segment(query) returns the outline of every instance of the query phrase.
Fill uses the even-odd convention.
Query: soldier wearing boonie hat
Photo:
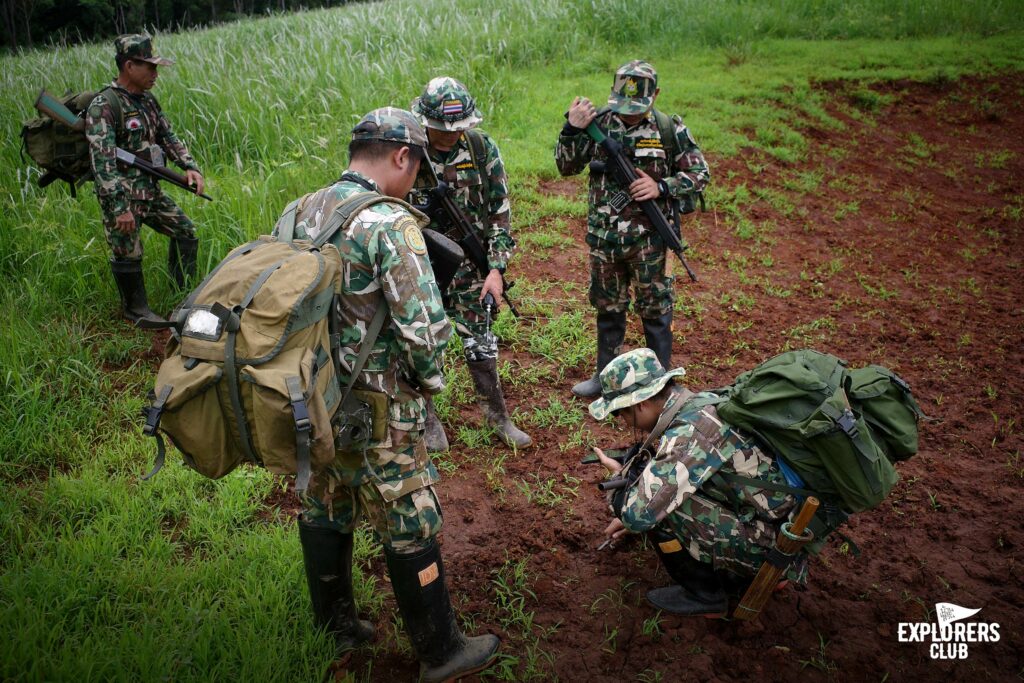
[[[412,109],[424,124],[429,142],[428,159],[436,177],[447,183],[455,201],[473,225],[476,236],[487,253],[489,272],[485,278],[467,255],[444,294],[447,312],[463,342],[464,355],[478,395],[483,398],[483,412],[488,423],[504,443],[520,449],[531,444],[533,440],[511,421],[497,371],[498,338],[489,330],[483,299],[490,293],[496,302],[502,301],[504,273],[515,247],[511,229],[508,183],[499,149],[491,137],[477,128],[483,117],[465,85],[452,77],[443,76],[432,79],[412,104]],[[432,452],[448,451],[448,442],[442,425],[430,403],[425,441]],[[435,186],[430,173],[423,173],[418,180],[410,200],[415,204],[428,204],[427,191]],[[443,234],[452,230],[444,216],[432,215],[429,227]]]
[[[787,481],[753,439],[720,420],[714,406],[717,396],[712,392],[693,393],[673,381],[686,373],[681,367],[667,372],[650,349],[642,348],[625,353],[611,360],[600,374],[601,396],[588,407],[593,418],[602,420],[612,414],[644,436],[642,454],[622,465],[595,448],[599,459],[617,478],[624,477],[629,484],[609,492],[609,504],[615,518],[604,531],[610,542],[630,533],[646,533],[674,584],[648,591],[647,600],[658,609],[687,616],[721,617],[728,612],[729,590],[742,591],[755,575],[774,545],[781,526],[797,508],[794,496],[754,486],[731,485],[721,475],[734,474],[786,487]],[[804,584],[807,573],[806,555],[789,567],[788,578]]]
[[[101,211],[106,238],[112,252],[111,268],[120,295],[124,317],[138,324],[166,322],[149,308],[142,270],[142,246],[138,226],[145,224],[172,239],[168,254],[168,269],[180,290],[195,276],[198,243],[193,223],[171,198],[165,195],[155,179],[135,168],[118,166],[115,151],[119,148],[139,156],[158,166],[165,166],[167,158],[184,170],[187,181],[202,193],[205,181],[187,148],[172,131],[170,123],[150,90],[155,86],[158,66],[168,66],[175,62],[155,54],[152,37],[147,34],[125,34],[117,37],[114,42],[118,76],[109,86],[98,93],[86,110],[86,136],[89,142],[93,177]]]
[[[426,134],[416,117],[407,110],[387,106],[367,113],[352,130],[349,167],[336,183],[302,198],[295,207],[294,238],[317,238],[341,203],[354,195],[380,194],[379,201],[362,209],[348,226],[326,239],[341,252],[343,287],[336,306],[341,351],[339,381],[346,386],[378,309],[388,313],[353,387],[373,410],[374,423],[385,422],[384,439],[369,439],[352,449],[338,450],[335,462],[312,480],[302,502],[298,528],[315,622],[333,634],[339,652],[366,643],[374,636],[373,624],[359,619],[352,587],[353,532],[360,520],[366,518],[383,549],[390,581],[404,624],[421,667],[421,681],[439,681],[481,670],[495,657],[500,641],[493,635],[466,638],[456,622],[436,537],[442,526],[441,508],[433,488],[440,478],[424,447],[425,398],[444,389],[442,354],[453,331],[443,308],[421,230],[427,218],[400,199],[410,192],[425,153]]]
[[[641,317],[647,346],[654,351],[663,366],[671,365],[672,335],[673,282],[666,258],[666,248],[638,202],[653,200],[670,220],[676,215],[693,211],[696,196],[705,189],[710,173],[701,151],[679,116],[669,117],[653,107],[659,92],[657,71],[646,61],[634,60],[622,65],[615,73],[606,107],[599,110],[584,96],[573,99],[555,149],[556,165],[563,176],[576,175],[589,166],[590,176],[587,244],[590,248],[591,277],[589,299],[596,312],[597,342],[596,368],[592,375],[571,388],[577,396],[592,398],[600,394],[599,372],[620,352],[625,336],[627,310],[631,307]],[[606,152],[583,130],[594,120],[607,131],[609,137],[620,142],[640,177],[628,187],[621,187],[612,173],[605,170]]]

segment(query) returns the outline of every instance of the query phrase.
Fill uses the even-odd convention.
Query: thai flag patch
[[[443,102],[442,109],[442,113],[446,115],[457,115],[463,113],[463,104],[460,100],[454,99],[456,100],[447,100]]]

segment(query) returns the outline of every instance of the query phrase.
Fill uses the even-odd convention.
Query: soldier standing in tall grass
[[[112,250],[111,268],[120,296],[124,316],[136,324],[167,322],[149,308],[142,270],[142,246],[139,229],[141,222],[170,237],[168,269],[180,290],[195,273],[198,242],[193,223],[177,204],[160,189],[155,178],[132,167],[118,167],[115,151],[118,147],[163,167],[167,156],[184,170],[188,183],[202,194],[204,179],[188,149],[173,132],[155,97],[150,92],[156,83],[158,66],[172,65],[174,61],[154,55],[152,38],[145,34],[125,34],[115,40],[118,75],[111,85],[100,92],[88,107],[86,121],[93,176],[102,214],[106,238]]]
[[[505,444],[518,448],[529,446],[533,440],[511,421],[497,372],[497,338],[490,329],[484,301],[489,293],[496,303],[502,299],[504,274],[515,246],[511,233],[508,183],[499,149],[491,137],[476,128],[483,118],[466,86],[449,76],[431,79],[411,107],[425,125],[429,142],[428,157],[435,176],[448,184],[455,200],[472,223],[481,244],[486,251],[490,271],[485,278],[467,254],[446,292],[447,312],[463,342],[464,353],[476,391],[484,399],[483,410],[488,422]],[[447,437],[431,403],[428,407],[426,437],[429,450],[440,452],[448,449]],[[432,178],[421,176],[414,194],[414,203],[427,203],[423,193],[432,186]],[[442,219],[432,218],[431,227],[444,234],[451,228]]]
[[[571,388],[575,395],[591,399],[600,393],[599,373],[621,351],[626,329],[626,314],[630,304],[630,286],[636,288],[633,309],[642,319],[646,341],[664,367],[671,366],[672,340],[673,277],[668,272],[666,247],[637,203],[653,199],[668,217],[676,210],[686,213],[693,210],[695,196],[703,190],[710,178],[708,167],[697,144],[679,116],[669,117],[653,108],[659,91],[655,69],[646,62],[634,60],[617,69],[606,107],[598,111],[586,97],[574,98],[555,150],[556,165],[563,176],[576,175],[590,164],[590,181],[587,243],[590,248],[591,280],[589,298],[597,313],[597,361],[595,374]],[[628,187],[620,187],[610,169],[605,169],[605,151],[583,131],[593,120],[603,127],[609,137],[620,142],[636,167],[639,178]]]

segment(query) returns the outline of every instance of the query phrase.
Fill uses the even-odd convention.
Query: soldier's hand
[[[136,227],[136,222],[133,214],[131,211],[127,211],[122,214],[117,216],[115,220],[115,229],[124,234],[129,234],[135,231]]]
[[[629,185],[629,192],[634,201],[645,201],[655,199],[660,196],[660,189],[657,182],[643,171],[636,168],[639,178]]]
[[[187,184],[191,187],[195,187],[196,194],[202,194],[204,187],[204,178],[200,172],[193,170],[188,170],[185,174]]]
[[[622,538],[628,534],[628,531],[622,522],[619,518],[614,518],[608,525],[604,531],[604,535],[612,541],[616,541]]]
[[[568,120],[570,124],[576,128],[584,129],[593,121],[596,116],[596,108],[588,98],[576,96],[573,101],[568,111]]]
[[[617,474],[622,471],[623,466],[617,461],[607,456],[601,448],[593,447],[593,451],[601,464],[612,474]]]
[[[502,275],[500,271],[496,269],[492,269],[486,278],[482,287],[479,299],[482,303],[488,293],[492,294],[496,302],[500,300],[503,294],[503,284]]]

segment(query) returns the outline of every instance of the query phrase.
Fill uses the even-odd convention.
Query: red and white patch
[[[142,128],[143,126],[141,119],[137,118],[131,118],[126,121],[125,126],[127,130],[134,131]]]

